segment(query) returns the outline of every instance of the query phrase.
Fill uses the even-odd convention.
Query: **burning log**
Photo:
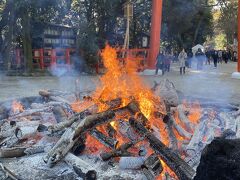
[[[185,113],[184,109],[184,105],[178,105],[177,108],[178,113],[179,117],[180,120],[184,123],[184,127],[186,127],[187,131],[192,132],[194,128],[194,126],[188,118]]]
[[[118,123],[119,121],[118,129],[119,127],[119,133],[120,131],[121,135],[131,140],[132,141],[133,141],[137,140],[137,136],[136,136],[128,122],[123,120],[119,120]]]
[[[105,152],[100,154],[100,158],[101,157],[103,161],[105,161],[109,160],[114,157],[126,156],[130,156],[132,154],[127,151],[127,150],[133,146],[138,142],[140,141],[134,141],[136,142],[131,142],[125,143],[120,146],[116,149],[115,149],[110,152]]]
[[[74,145],[81,135],[87,131],[94,128],[98,125],[109,122],[115,115],[114,111],[109,110],[104,112],[93,115],[91,115],[87,117],[79,123],[75,122],[71,127],[67,129],[56,144],[48,153],[44,158],[44,160],[49,166],[53,165],[64,157]]]
[[[165,116],[165,118],[163,120],[166,125],[166,127],[170,141],[170,148],[171,148],[176,151],[178,149],[177,140],[175,135],[173,131],[173,123],[174,119],[173,121],[171,114],[169,112],[167,116]]]
[[[95,128],[96,129],[92,129],[90,132],[90,135],[95,138],[100,142],[107,147],[112,148],[110,149],[115,149],[118,143],[118,141],[110,137],[108,137],[106,136]]]
[[[62,122],[58,123],[54,125],[52,125],[48,127],[48,131],[53,134],[54,133],[62,130],[69,127],[75,122],[82,119],[88,115],[89,115],[91,114],[87,111],[89,110],[84,110],[86,111],[83,111],[74,115],[68,119]]]
[[[130,118],[129,121],[130,125],[140,134],[146,138],[150,144],[150,145],[152,148],[164,161],[176,174],[179,178],[184,180],[191,179],[194,177],[195,173],[195,171],[183,160],[176,154],[174,153],[157,138],[146,128],[144,127],[145,126],[133,118]]]
[[[155,177],[160,175],[163,170],[163,168],[160,160],[157,155],[153,154],[149,156],[144,162],[143,167],[142,165],[143,172],[147,179],[150,180],[155,179]]]
[[[106,130],[109,136],[109,137],[114,138],[116,137],[117,133],[117,132],[109,122],[106,126]]]
[[[179,125],[173,120],[172,122],[174,127],[179,134],[179,135],[188,139],[191,139],[192,135]]]
[[[17,177],[14,173],[1,163],[0,164],[1,170],[5,173],[6,177],[11,179],[12,180],[19,180],[21,179]]]
[[[121,98],[117,98],[109,101],[102,102],[105,104],[110,108],[107,109],[115,109],[120,107],[122,103],[122,99]]]

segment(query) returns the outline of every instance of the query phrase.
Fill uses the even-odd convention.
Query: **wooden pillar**
[[[155,69],[156,58],[159,52],[160,44],[161,23],[162,21],[162,0],[152,0],[152,11],[151,26],[151,30],[150,45],[150,49],[148,57],[148,68],[151,69]]]
[[[240,0],[238,0],[238,62],[237,71],[240,72]]]

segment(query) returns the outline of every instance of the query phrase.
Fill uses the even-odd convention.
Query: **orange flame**
[[[200,104],[197,100],[195,103],[194,101],[191,105],[191,107],[189,112],[188,119],[194,124],[198,124],[202,113],[202,109]]]
[[[130,97],[134,97],[138,101],[140,108],[141,112],[149,119],[153,113],[154,109],[159,109],[163,111],[162,109],[158,107],[160,103],[160,98],[155,96],[151,91],[150,88],[146,87],[142,82],[141,78],[136,74],[137,64],[132,59],[127,59],[126,64],[124,65],[120,64],[117,59],[117,55],[116,50],[108,45],[104,49],[101,54],[106,71],[105,75],[100,78],[102,86],[97,88],[95,93],[93,94],[94,99],[100,99],[104,101],[110,100],[121,97],[123,101],[122,106],[127,105],[130,101]],[[100,109],[105,109],[101,103],[100,105]]]
[[[13,113],[17,113],[25,111],[24,110],[23,105],[19,102],[14,100],[12,103],[12,109]]]

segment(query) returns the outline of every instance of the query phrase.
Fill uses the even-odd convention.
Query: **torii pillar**
[[[162,0],[152,0],[152,10],[151,25],[151,29],[150,44],[150,48],[148,58],[148,69],[155,69],[156,58],[159,52],[160,46],[160,37],[161,31],[162,13]]]
[[[238,59],[237,68],[237,72],[235,72],[232,74],[232,78],[240,79],[240,0],[238,0]]]
[[[238,64],[237,71],[240,72],[240,0],[238,0]]]

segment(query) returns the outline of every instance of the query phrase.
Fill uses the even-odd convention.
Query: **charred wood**
[[[195,171],[183,160],[176,154],[174,153],[157,138],[146,128],[144,127],[145,126],[133,118],[130,118],[129,121],[130,125],[140,134],[146,138],[150,144],[151,148],[158,154],[171,169],[175,172],[179,179],[185,180],[187,179],[191,179],[194,177],[195,173]]]
[[[90,115],[89,111],[88,110],[84,110],[86,111],[83,111],[74,115],[68,119],[65,120],[65,121],[58,123],[54,125],[52,125],[48,127],[48,131],[51,133],[54,133],[62,130],[69,127],[75,122],[84,118],[89,115]]]
[[[166,125],[166,127],[170,141],[170,148],[176,151],[177,151],[178,147],[177,140],[175,135],[173,131],[173,123],[174,119],[173,121],[171,114],[169,112],[167,116],[165,116],[165,118],[163,120]]]
[[[123,136],[131,140],[132,141],[133,141],[137,140],[137,136],[136,135],[132,129],[129,123],[129,122],[123,120],[119,120],[118,123],[119,123],[118,126],[119,131],[121,134]]]
[[[159,176],[163,170],[163,168],[160,160],[156,154],[153,154],[149,156],[144,162],[143,167],[142,165],[143,171],[144,173],[147,178],[148,179],[150,180],[150,178],[153,179],[157,176]],[[154,178],[151,178],[152,177]]]
[[[101,157],[103,161],[105,161],[109,160],[114,157],[126,156],[130,156],[132,154],[127,151],[127,150],[136,144],[136,142],[129,142],[124,144],[123,144],[116,149],[113,150],[109,152],[105,152],[100,154]]]
[[[84,133],[94,128],[98,125],[102,124],[107,123],[112,120],[112,119],[115,115],[113,111],[109,110],[104,112],[88,116],[79,123],[75,122],[71,127],[67,129],[56,144],[48,153],[44,158],[44,160],[50,167],[60,160],[66,155],[83,133]]]
[[[114,138],[116,137],[117,133],[117,132],[114,128],[109,122],[106,126],[106,132],[107,132],[109,137]]]
[[[110,149],[115,149],[118,143],[118,141],[112,138],[105,135],[99,131],[95,128],[96,129],[92,129],[90,132],[90,135],[95,138],[102,144],[107,147],[112,148]]]

